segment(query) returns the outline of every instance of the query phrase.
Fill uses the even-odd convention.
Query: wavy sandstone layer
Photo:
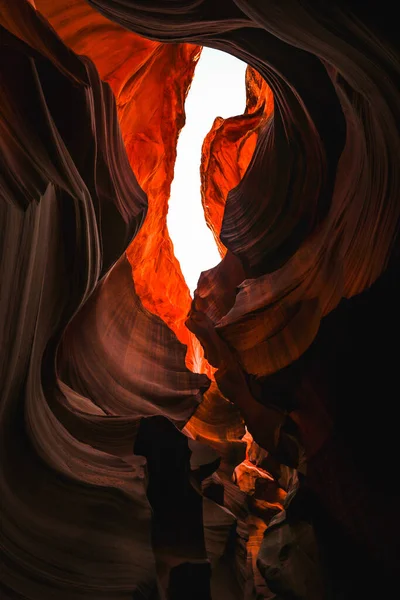
[[[0,165],[1,187],[0,220],[0,385],[1,597],[12,600],[144,599],[321,598],[321,574],[332,577],[335,598],[367,597],[376,584],[378,597],[396,581],[400,540],[393,476],[398,463],[397,428],[393,404],[396,391],[399,285],[399,66],[394,15],[384,2],[373,12],[355,2],[316,6],[312,2],[248,0],[12,0],[0,0]],[[185,122],[184,103],[203,45],[224,50],[248,63],[246,113],[226,120],[217,118],[204,142],[201,168],[203,213],[221,251],[221,264],[201,275],[194,301],[236,355],[256,400],[300,417],[306,451],[325,428],[334,432],[298,475],[290,463],[254,443],[237,408],[222,397],[197,339],[184,327],[191,299],[167,232],[166,220],[178,135]],[[322,538],[325,545],[321,558],[316,549]]]

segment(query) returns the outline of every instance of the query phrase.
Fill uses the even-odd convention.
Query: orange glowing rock
[[[143,81],[143,103],[149,115],[145,119],[139,111],[135,126],[129,125],[130,133],[126,143],[129,156],[135,157],[133,167],[139,182],[147,194],[149,206],[146,220],[141,230],[127,250],[127,256],[132,266],[133,276],[138,293],[145,307],[162,318],[175,333],[180,341],[188,345],[189,349],[187,363],[193,370],[201,366],[200,346],[183,324],[190,307],[190,294],[177,260],[174,255],[173,246],[168,233],[166,222],[171,182],[173,178],[177,138],[184,123],[184,101],[191,82],[196,62],[200,54],[200,50],[197,46],[183,45],[165,45],[159,48],[158,55],[151,65],[151,69]],[[160,95],[164,100],[160,104]],[[124,120],[121,126],[124,132]],[[132,109],[136,112],[135,104]]]
[[[148,210],[146,219],[140,231],[126,251],[131,264],[136,290],[145,308],[162,318],[188,348],[186,363],[193,371],[211,372],[208,366],[203,363],[201,347],[194,336],[186,329],[184,322],[190,306],[190,294],[174,252],[166,224],[170,188],[174,173],[177,139],[185,120],[184,103],[202,47],[190,44],[166,44],[145,39],[106,19],[82,0],[38,0],[37,7],[46,17],[66,44],[78,54],[85,54],[94,62],[102,79],[109,83],[116,98],[119,122],[130,163],[140,185],[148,196]]]
[[[96,597],[152,598],[161,581],[159,563],[169,566],[171,579],[208,598],[180,562],[195,559],[206,588],[211,576],[204,552],[217,570],[231,533],[235,534],[234,561],[243,598],[272,596],[266,587],[271,581],[289,587],[295,596],[321,598],[316,552],[303,551],[304,532],[314,541],[308,519],[319,505],[335,541],[320,537],[333,561],[330,571],[355,584],[360,596],[369,597],[374,572],[378,597],[386,597],[383,581],[393,590],[398,578],[396,515],[399,500],[390,485],[398,463],[396,419],[390,418],[397,381],[398,304],[399,238],[399,68],[392,49],[395,36],[382,25],[395,21],[382,9],[370,19],[362,12],[320,7],[321,14],[298,3],[273,12],[260,0],[205,2],[158,0],[0,0],[1,52],[0,169],[3,197],[1,215],[4,253],[0,253],[1,343],[0,488],[3,496],[6,569],[0,583],[0,594],[33,600],[72,600],[91,592]],[[184,103],[202,47],[182,40],[218,47],[256,66],[274,92],[252,68],[247,70],[247,106],[244,116],[216,120],[203,145],[201,194],[206,218],[224,260],[202,276],[195,301],[239,359],[253,393],[265,410],[257,425],[270,436],[269,404],[278,405],[293,435],[302,438],[308,463],[305,477],[296,481],[292,469],[253,441],[237,408],[223,398],[214,380],[206,393],[208,378],[186,370],[184,360],[195,371],[212,374],[197,341],[184,326],[191,299],[165,226],[179,132],[184,124]],[[304,594],[297,591],[305,579],[318,582]],[[90,7],[95,6],[123,25],[109,21]],[[169,43],[144,39],[129,29]],[[359,588],[368,570],[367,593]],[[271,523],[269,518],[284,506],[285,510]],[[311,495],[310,512],[301,506]]]
[[[174,175],[177,140],[185,121],[184,103],[202,47],[190,44],[166,44],[145,39],[108,20],[82,0],[37,0],[37,8],[49,21],[66,44],[76,53],[87,55],[95,64],[102,79],[109,83],[115,96],[121,130],[130,163],[140,185],[148,196],[148,212],[143,226],[127,250],[136,290],[145,308],[162,318],[187,348],[186,364],[193,371],[205,373],[212,378],[213,370],[204,359],[202,348],[193,334],[187,330],[184,323],[190,307],[190,294],[174,252],[166,223],[171,183]],[[221,255],[225,255],[226,250],[219,238],[227,193],[240,182],[251,160],[260,128],[273,112],[273,94],[262,77],[253,68],[248,68],[246,75],[247,100],[245,114],[227,119],[217,117],[203,144],[201,171],[201,192],[205,218],[213,233]]]
[[[201,176],[201,186],[202,202],[206,220],[213,234],[221,255],[225,255],[226,249],[219,237],[221,229],[227,195],[235,187],[239,184],[251,161],[255,148],[259,130],[273,112],[273,97],[272,92],[262,77],[253,68],[248,67],[246,73],[246,108],[244,114],[226,119],[216,118],[211,130],[204,140],[202,151]]]
[[[246,546],[247,554],[247,559],[248,577],[252,577],[254,586],[257,593],[261,598],[268,598],[273,597],[262,576],[257,566],[257,559],[260,547],[263,539],[264,533],[267,527],[264,521],[256,516],[250,515],[247,519],[248,536],[249,536]]]

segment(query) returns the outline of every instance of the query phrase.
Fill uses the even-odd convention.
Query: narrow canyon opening
[[[200,164],[203,141],[217,116],[224,119],[244,113],[246,103],[245,72],[248,65],[229,54],[209,48],[203,48],[185,104],[186,122],[179,136],[177,147],[177,155],[170,195],[167,225],[174,248],[174,252],[192,296],[201,272],[214,267],[220,260],[219,252],[212,233],[205,221],[201,198]]]

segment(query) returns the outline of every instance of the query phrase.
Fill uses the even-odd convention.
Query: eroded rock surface
[[[255,0],[191,1],[187,0],[0,0],[0,174],[1,178],[0,299],[0,382],[1,598],[34,600],[198,598],[202,599],[336,598],[381,597],[396,588],[399,550],[398,500],[394,483],[398,460],[396,419],[399,282],[399,69],[396,21],[388,2],[372,10],[355,2],[318,5],[288,0],[279,4]],[[201,169],[203,211],[221,252],[221,263],[201,276],[192,304],[167,232],[166,217],[178,136],[185,120],[184,103],[203,44],[229,52],[248,63],[246,112],[228,120],[217,118],[204,142]],[[236,365],[249,405],[235,398],[234,378],[221,379],[222,365]],[[299,469],[304,502],[296,515],[286,499]],[[189,312],[204,315],[210,335],[185,325]],[[256,429],[256,439],[245,428],[244,419]]]

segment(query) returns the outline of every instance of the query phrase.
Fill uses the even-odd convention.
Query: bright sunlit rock
[[[244,113],[246,100],[245,87],[245,76],[246,64],[239,60],[225,53],[207,48],[203,49],[185,105],[186,115],[186,123],[180,134],[177,147],[177,155],[168,212],[167,225],[174,246],[175,256],[179,260],[183,274],[192,295],[201,272],[215,266],[221,260],[212,234],[205,222],[200,193],[200,172],[201,150],[204,139],[211,128],[214,120],[218,116],[226,118]]]

